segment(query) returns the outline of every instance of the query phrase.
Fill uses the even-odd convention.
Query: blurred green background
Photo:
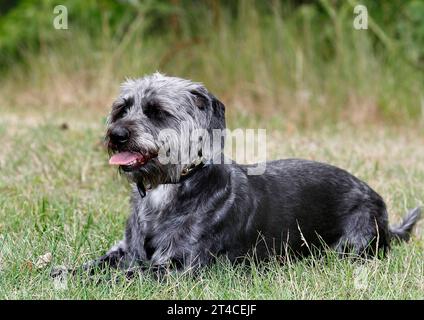
[[[38,1],[0,1],[0,68],[1,74],[0,107],[16,110],[26,110],[29,103],[32,110],[65,111],[82,109],[106,111],[117,92],[119,83],[126,77],[138,77],[157,70],[169,74],[201,81],[227,104],[230,119],[236,119],[240,125],[252,125],[264,121],[275,127],[313,127],[328,123],[346,122],[355,124],[416,125],[422,126],[424,109],[424,0],[370,0],[358,2],[353,0],[323,0],[317,1],[287,0],[252,1],[138,0],[46,0]],[[353,29],[354,6],[360,3],[368,7],[368,30]],[[68,10],[68,30],[56,30],[53,26],[55,5],[65,5]]]

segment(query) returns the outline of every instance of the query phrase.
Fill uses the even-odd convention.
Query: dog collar
[[[182,170],[179,181],[175,183],[179,183],[183,182],[195,173],[204,167],[210,164],[210,160],[206,161],[203,157],[199,157],[189,165]],[[137,183],[137,188],[140,195],[143,199],[146,195],[146,191],[151,189],[150,185],[145,186],[144,183]]]
[[[188,166],[184,168],[183,169],[180,175],[180,179],[179,182],[181,182],[188,178],[190,176],[195,172],[204,167],[207,163],[202,157],[200,157],[195,160]]]

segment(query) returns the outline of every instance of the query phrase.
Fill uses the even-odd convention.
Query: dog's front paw
[[[70,274],[74,274],[75,270],[62,265],[60,265],[52,268],[52,269],[50,272],[50,277],[54,278],[58,278],[61,277],[61,278],[65,277]]]

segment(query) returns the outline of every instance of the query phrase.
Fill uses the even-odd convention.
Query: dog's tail
[[[390,229],[391,238],[398,239],[398,240],[407,241],[410,239],[411,233],[413,228],[417,222],[421,217],[421,207],[418,207],[414,209],[408,212],[409,213],[405,216],[400,224],[396,226],[391,226]]]

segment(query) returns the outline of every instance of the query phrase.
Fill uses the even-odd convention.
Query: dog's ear
[[[212,110],[212,116],[210,126],[213,129],[225,129],[226,125],[225,120],[225,105],[213,95],[209,93],[209,97],[211,102]]]
[[[220,137],[221,152],[224,148],[225,142],[225,131],[226,127],[225,114],[225,105],[220,101],[212,94],[208,92],[205,88],[200,88],[202,89],[192,92],[196,99],[195,104],[202,110],[208,114],[209,122],[208,130],[210,137],[214,137],[214,130],[221,130],[221,139]],[[220,153],[221,163],[223,163],[223,153]],[[214,158],[218,155],[212,155]],[[208,155],[205,156],[208,157]]]
[[[210,101],[207,90],[205,88],[201,87],[200,87],[195,90],[191,90],[190,92],[193,96],[195,105],[200,109],[206,109],[207,107],[210,103]]]
[[[212,112],[210,127],[212,129],[225,129],[226,126],[225,121],[225,107],[223,103],[217,99],[214,95],[209,93],[205,88],[201,87],[190,92],[195,98],[195,103],[198,108],[202,110],[211,110]]]

